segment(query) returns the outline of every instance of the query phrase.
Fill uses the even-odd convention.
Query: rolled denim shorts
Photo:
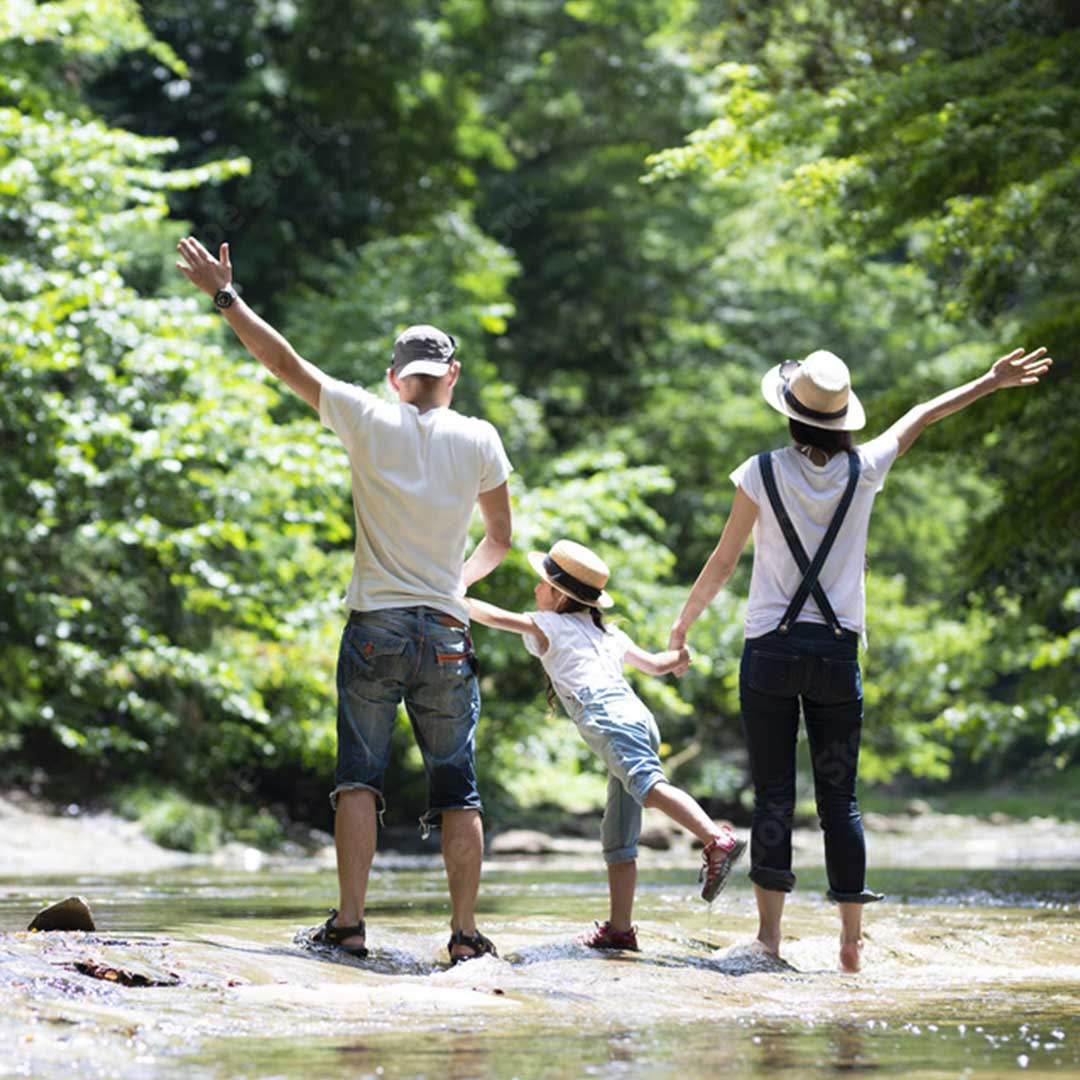
[[[641,810],[649,791],[659,782],[666,780],[658,755],[660,736],[653,715],[625,682],[608,687],[578,691],[567,702],[572,717],[585,742],[604,762],[609,772],[608,792],[602,827],[602,844],[605,861],[610,864],[636,859],[641,827]]]
[[[342,633],[337,670],[337,762],[331,802],[335,809],[340,791],[362,789],[374,791],[381,815],[384,806],[384,776],[388,765],[399,703],[404,703],[427,774],[429,789],[428,809],[420,820],[423,833],[439,825],[443,810],[483,810],[476,783],[474,738],[480,710],[477,664],[468,628],[448,615],[427,606],[352,613]]]

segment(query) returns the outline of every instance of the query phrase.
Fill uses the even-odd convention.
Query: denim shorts
[[[338,794],[343,790],[364,789],[374,791],[381,812],[384,807],[384,776],[388,765],[399,703],[404,702],[427,774],[429,790],[428,809],[421,819],[422,831],[438,826],[443,810],[482,809],[475,774],[474,736],[481,709],[476,660],[468,628],[448,615],[426,606],[353,613],[342,634],[337,671],[337,762],[331,803],[336,808]]]
[[[567,703],[574,721],[585,742],[604,761],[609,773],[607,798],[602,827],[602,844],[605,861],[610,864],[635,860],[641,828],[641,809],[650,790],[665,778],[658,755],[660,736],[653,715],[627,684],[620,683],[609,687],[576,692]]]

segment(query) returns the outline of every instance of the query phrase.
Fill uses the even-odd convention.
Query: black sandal
[[[330,909],[330,914],[324,925],[312,934],[310,940],[315,943],[331,946],[337,948],[351,956],[362,958],[368,955],[366,944],[359,946],[342,944],[347,938],[359,935],[366,935],[365,922],[361,919],[359,923],[353,926],[336,926],[333,921],[338,914],[337,909]]]
[[[453,932],[447,946],[450,957],[451,966],[486,955],[498,956],[496,948],[492,942],[479,931],[473,936],[468,935],[461,929]],[[474,950],[473,955],[463,956],[454,956],[452,950],[455,945],[465,946]]]

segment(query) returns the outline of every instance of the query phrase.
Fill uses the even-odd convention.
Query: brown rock
[[[672,832],[662,824],[653,824],[642,829],[639,839],[639,844],[643,847],[655,850],[670,850],[672,846]]]
[[[494,854],[523,854],[527,855],[550,854],[556,852],[557,846],[547,834],[535,830],[515,829],[498,834],[490,843],[490,851]]]
[[[96,927],[87,902],[81,897],[71,896],[40,911],[27,928],[31,931],[94,931]]]

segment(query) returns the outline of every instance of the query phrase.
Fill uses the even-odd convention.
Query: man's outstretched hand
[[[219,256],[216,260],[197,239],[189,236],[179,242],[177,247],[184,261],[178,261],[175,266],[200,289],[212,297],[232,281],[232,269],[229,257],[229,247],[227,243],[221,243]]]

